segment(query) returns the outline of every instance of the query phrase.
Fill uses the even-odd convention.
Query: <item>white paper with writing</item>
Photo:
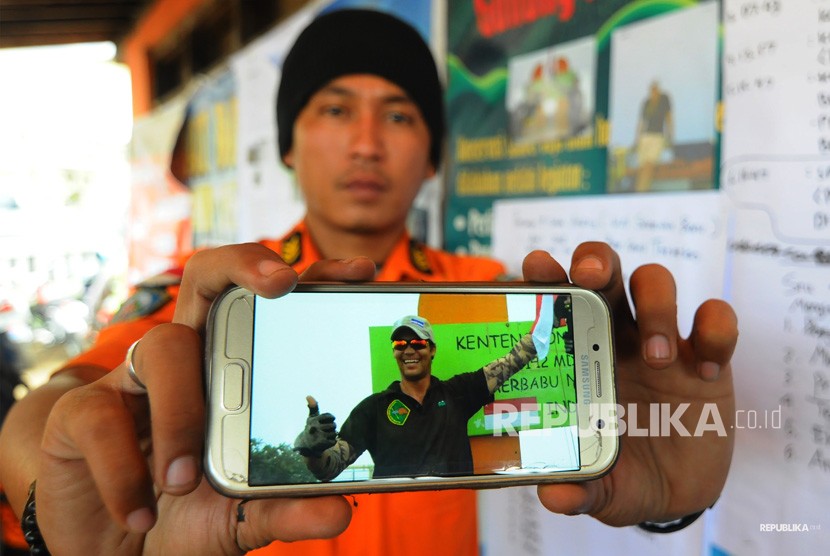
[[[510,272],[520,276],[523,256],[534,248],[549,251],[567,270],[574,248],[584,241],[605,241],[620,254],[625,280],[640,265],[659,262],[673,272],[678,283],[678,301],[681,329],[685,333],[690,329],[694,308],[710,297],[722,297],[725,253],[726,217],[722,195],[717,192],[694,192],[537,199],[496,201],[493,210],[493,255],[508,265]]]
[[[724,95],[726,131],[724,137],[722,184],[735,219],[728,243],[731,299],[741,320],[741,338],[734,362],[737,393],[736,448],[729,483],[716,507],[709,538],[713,547],[727,554],[821,553],[830,545],[830,387],[830,0],[749,1],[727,0],[725,7]]]

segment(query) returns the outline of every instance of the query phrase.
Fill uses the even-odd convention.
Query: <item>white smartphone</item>
[[[206,346],[206,384],[208,417],[205,472],[216,490],[233,497],[300,496],[456,488],[482,488],[595,479],[610,471],[619,453],[611,315],[601,295],[584,289],[511,283],[471,284],[368,284],[357,285],[301,284],[284,297],[268,300],[241,288],[230,289],[214,302],[209,317]]]

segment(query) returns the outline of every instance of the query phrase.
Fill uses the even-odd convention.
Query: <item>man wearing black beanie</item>
[[[207,249],[191,256],[178,285],[153,285],[154,301],[141,314],[101,331],[93,347],[56,372],[54,378],[14,405],[0,432],[0,481],[15,511],[25,510],[23,522],[36,553],[109,554],[238,554],[279,540],[321,539],[344,534],[327,542],[271,544],[264,554],[365,554],[398,553],[477,554],[474,494],[462,491],[363,496],[355,511],[344,497],[234,501],[213,490],[200,468],[204,449],[203,343],[209,303],[233,283],[270,298],[288,293],[302,272],[306,280],[466,281],[493,280],[505,271],[500,263],[482,258],[456,256],[410,239],[404,220],[423,181],[435,174],[440,162],[444,129],[440,82],[427,46],[407,24],[378,12],[351,10],[326,14],[311,23],[286,59],[277,106],[281,160],[293,170],[306,199],[307,216],[282,240]],[[575,248],[569,274],[545,252],[537,251],[524,258],[524,279],[542,283],[571,282],[603,293],[614,311],[618,401],[646,412],[652,407],[683,403],[685,424],[708,416],[723,419],[724,434],[626,436],[616,468],[598,481],[540,486],[537,493],[544,507],[561,514],[587,514],[615,526],[676,519],[678,523],[658,530],[670,531],[688,524],[721,494],[731,459],[735,402],[730,361],[737,339],[737,321],[729,304],[713,299],[698,307],[689,339],[678,336],[675,282],[668,271],[657,265],[642,266],[630,274],[630,294],[637,316],[632,315],[618,255],[607,244],[592,242]]]
[[[444,141],[445,121],[442,87],[431,51],[417,30],[399,19],[380,11],[348,9],[332,11],[316,18],[301,33],[284,60],[276,104],[279,154],[282,160],[293,171],[306,203],[306,217],[279,241],[263,241],[300,273],[318,259],[370,257],[378,268],[377,280],[387,281],[458,280],[494,280],[506,272],[501,264],[485,258],[462,257],[432,248],[408,236],[405,219],[424,180],[434,176],[440,164]]]
[[[299,113],[314,93],[336,77],[352,74],[372,74],[383,78],[401,87],[419,108],[430,133],[430,160],[436,169],[440,163],[445,121],[442,87],[431,52],[417,30],[398,19],[382,12],[367,10],[338,10],[318,17],[299,36],[284,61],[276,104],[279,152],[282,157],[292,148],[294,123]]]

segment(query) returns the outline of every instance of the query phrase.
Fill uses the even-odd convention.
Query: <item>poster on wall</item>
[[[463,253],[490,254],[493,201],[504,199],[641,193],[710,191],[718,188],[720,67],[719,48],[720,3],[716,1],[608,0],[601,2],[586,0],[514,3],[467,0],[448,3],[447,104],[450,117],[448,139],[447,206],[444,235],[446,249]]]
[[[211,247],[236,241],[237,165],[236,155],[237,105],[236,89],[233,72],[224,71],[219,75],[203,84],[190,100],[184,130],[185,170],[186,182],[191,192],[193,206],[191,219],[194,247]]]
[[[190,223],[191,209],[191,198],[186,187],[170,173],[171,156],[178,132],[184,119],[187,103],[192,92],[189,88],[154,110],[151,114],[135,119],[130,147],[131,181],[131,196],[127,228],[128,252],[128,284],[133,285],[167,270],[176,264],[178,256],[192,248]]]

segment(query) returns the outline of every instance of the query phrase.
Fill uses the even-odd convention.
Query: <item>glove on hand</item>
[[[297,437],[294,444],[294,450],[307,457],[320,457],[325,450],[335,445],[337,438],[335,418],[332,414],[328,413],[320,414],[318,405],[316,401],[312,396],[307,396],[309,412],[305,428]]]

